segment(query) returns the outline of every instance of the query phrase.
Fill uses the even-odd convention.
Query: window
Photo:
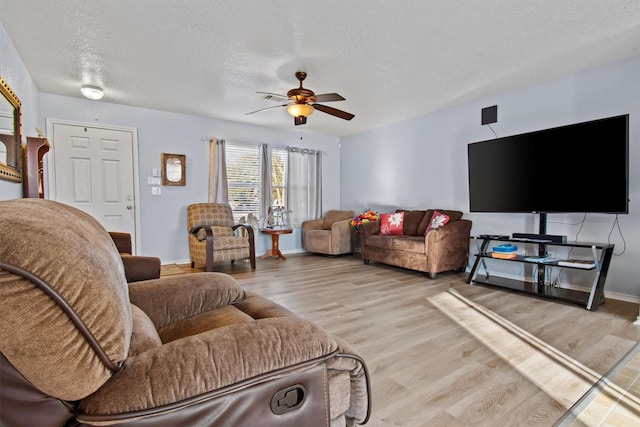
[[[250,212],[254,215],[259,215],[260,197],[259,191],[260,185],[260,169],[259,146],[255,145],[248,145],[233,143],[226,143],[226,158],[228,190],[229,203],[233,211],[235,221],[238,222],[241,217],[247,217]]]
[[[266,212],[260,212],[261,185],[260,178],[261,165],[260,160],[260,145],[233,143],[227,142],[226,147],[226,156],[229,203],[233,211],[235,221],[238,222],[241,217],[247,217],[250,213],[259,218],[266,218]],[[272,178],[271,186],[272,190],[272,208],[286,205],[287,165],[288,153],[286,148],[269,148],[271,162],[269,174]]]
[[[287,162],[287,150],[284,148],[272,148],[271,153],[272,200],[273,207],[280,206],[286,206],[286,194]]]

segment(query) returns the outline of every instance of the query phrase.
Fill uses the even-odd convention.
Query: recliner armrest
[[[152,321],[157,329],[206,311],[236,303],[243,300],[245,296],[244,291],[232,277],[223,273],[213,272],[200,272],[183,275],[168,276],[157,279],[129,284],[129,293],[130,301],[144,311]]]
[[[334,338],[316,324],[299,317],[280,317],[258,320],[249,324],[237,324],[186,337],[149,350],[127,360],[126,368],[120,371],[95,392],[79,403],[79,421],[90,423],[117,419],[121,422],[147,416],[180,415],[175,410],[190,407],[192,412],[199,405],[207,405],[207,401],[256,384],[265,383],[265,379],[282,377],[286,372],[296,376],[304,370],[325,362],[337,352],[338,346]],[[155,392],[151,393],[150,388],[156,388]]]

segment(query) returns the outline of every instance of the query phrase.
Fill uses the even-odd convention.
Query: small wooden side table
[[[276,228],[272,229],[268,228],[263,228],[265,229],[260,229],[261,233],[267,234],[271,235],[272,241],[272,248],[259,258],[263,259],[272,256],[276,256],[283,260],[286,260],[286,258],[279,249],[279,239],[280,235],[285,234],[291,234],[293,231],[293,229],[287,228]]]

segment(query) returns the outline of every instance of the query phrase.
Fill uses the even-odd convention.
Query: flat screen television
[[[520,213],[583,213],[628,214],[629,177],[629,115],[627,114],[472,143],[468,144],[469,203],[471,212]]]

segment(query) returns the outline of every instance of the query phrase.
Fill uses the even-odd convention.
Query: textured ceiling
[[[325,104],[355,114],[354,120],[347,121],[316,111],[301,128],[305,131],[340,137],[589,68],[640,55],[640,0],[419,0],[401,1],[379,0],[284,1],[270,0],[108,0],[0,0],[0,20],[41,92],[80,97],[79,88],[82,83],[101,85],[106,91],[102,101],[295,130],[286,108],[276,108],[249,115],[245,113],[279,104],[255,93],[261,91],[283,94],[299,85],[293,73],[299,69],[308,72],[304,87],[319,93],[337,92],[347,100]]]

